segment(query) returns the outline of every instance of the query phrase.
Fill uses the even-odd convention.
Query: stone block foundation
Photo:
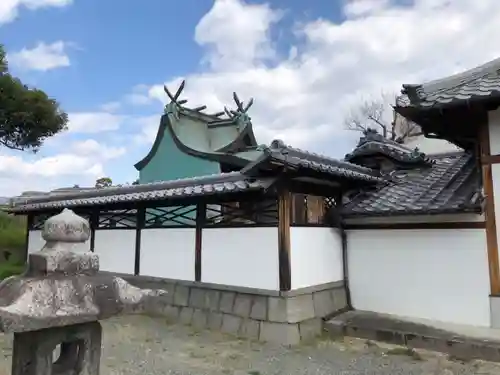
[[[286,292],[273,291],[194,282],[165,279],[142,276],[119,275],[135,286],[142,288],[162,289],[168,291],[166,295],[150,299],[146,307],[146,313],[165,316],[169,321],[193,326],[199,329],[215,330],[245,338],[291,345],[310,339],[321,334],[323,319],[331,317],[346,308],[346,295],[342,281]]]

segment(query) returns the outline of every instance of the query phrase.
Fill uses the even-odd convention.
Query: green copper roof
[[[253,102],[252,98],[244,107],[235,92],[233,96],[237,109],[229,111],[226,107],[223,112],[212,114],[203,113],[207,106],[195,108],[188,108],[184,106],[187,100],[178,100],[185,85],[184,80],[174,96],[165,86],[165,90],[171,101],[165,106],[165,112],[161,119],[157,135],[149,154],[135,165],[136,169],[140,170],[146,166],[155,155],[165,135],[172,137],[177,147],[185,153],[202,159],[217,160],[226,155],[257,146],[250,118],[247,113]]]

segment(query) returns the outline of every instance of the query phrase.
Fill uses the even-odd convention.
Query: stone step
[[[404,346],[415,349],[422,349],[436,351],[448,354],[453,358],[466,361],[476,359],[500,362],[500,338],[482,338],[459,333],[450,330],[438,328],[432,325],[414,322],[387,315],[361,311],[349,311],[324,322],[324,329],[332,339],[346,336],[366,339]]]

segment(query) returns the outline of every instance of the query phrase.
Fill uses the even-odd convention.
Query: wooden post
[[[480,150],[482,169],[483,186],[485,197],[485,214],[488,263],[490,283],[490,293],[493,295],[500,294],[500,280],[499,263],[498,246],[494,199],[494,189],[491,163],[489,159],[491,155],[489,132],[489,125],[487,121],[480,125]]]
[[[90,251],[93,252],[95,251],[95,231],[99,224],[99,212],[97,209],[93,209],[91,213],[89,222],[90,228]]]
[[[278,240],[279,262],[279,283],[280,291],[289,291],[291,288],[291,278],[290,255],[290,232],[291,210],[291,193],[287,190],[282,190],[278,198]]]
[[[145,215],[146,211],[144,207],[138,207],[136,214],[136,231],[135,250],[135,254],[134,275],[140,275],[140,264],[141,250],[140,252],[141,246],[141,238],[142,230],[144,226],[145,219]]]
[[[202,274],[202,236],[203,226],[205,225],[206,213],[206,203],[202,202],[197,204],[196,215],[196,221],[195,244],[195,281],[200,282]]]
[[[33,226],[34,218],[33,214],[28,214],[26,218],[26,226],[25,243],[24,256],[23,254],[24,259],[23,260],[25,264],[28,260],[29,242],[29,234],[32,227]]]

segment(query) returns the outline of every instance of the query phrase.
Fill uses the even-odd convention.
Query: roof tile
[[[432,163],[432,160],[428,158],[425,154],[421,152],[416,148],[412,150],[404,145],[386,138],[372,129],[368,129],[360,139],[355,149],[350,153],[345,156],[345,160],[353,162],[357,162],[362,158],[370,158],[377,155],[383,155],[404,165],[428,165]]]
[[[447,106],[473,100],[482,100],[488,98],[495,97],[500,98],[500,59],[496,59],[483,65],[459,74],[424,84],[414,85],[403,85],[403,95],[397,99],[397,106],[402,107],[413,107],[427,108]]]
[[[65,207],[88,206],[93,206],[111,203],[118,203],[134,201],[141,201],[162,200],[174,197],[178,198],[185,197],[191,197],[203,195],[264,190],[275,180],[271,178],[258,179],[246,177],[238,172],[229,173],[188,179],[176,180],[117,188],[101,189],[69,194],[63,194],[44,199],[34,200],[13,208],[8,211],[18,213],[56,209]]]
[[[481,189],[479,172],[475,165],[475,159],[471,153],[461,152],[451,154],[435,155],[433,165],[407,170],[393,172],[393,181],[370,191],[359,191],[351,200],[344,202],[343,212],[347,217],[358,216],[426,214],[473,210],[479,210],[481,202]]]
[[[346,161],[340,160],[310,152],[287,146],[281,140],[274,140],[271,144],[265,151],[271,158],[292,167],[299,167],[306,168],[330,174],[336,177],[340,177],[355,180],[376,183],[380,183],[386,180],[378,172],[370,168],[365,167]]]

